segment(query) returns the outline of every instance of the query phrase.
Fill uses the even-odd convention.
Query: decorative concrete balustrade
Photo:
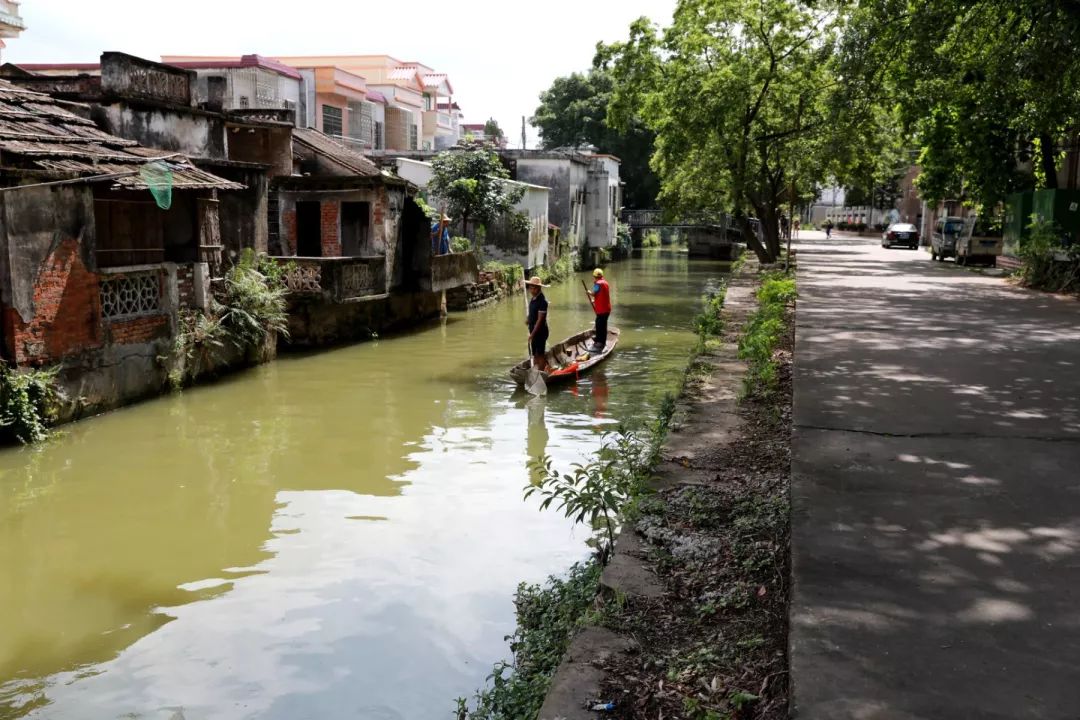
[[[364,257],[304,258],[277,257],[273,259],[286,267],[285,282],[291,294],[301,296],[318,297],[327,302],[342,303],[385,297],[387,293],[386,258],[382,256],[366,256]]]

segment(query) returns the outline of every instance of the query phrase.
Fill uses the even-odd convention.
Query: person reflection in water
[[[538,459],[546,455],[549,438],[549,434],[546,424],[546,397],[541,396],[530,399],[525,405],[527,412],[527,465],[532,471],[531,464]],[[530,480],[534,482],[540,479],[539,475],[533,470],[530,474]]]

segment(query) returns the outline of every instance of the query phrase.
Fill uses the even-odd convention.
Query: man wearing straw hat
[[[542,291],[543,285],[539,276],[533,276],[525,284],[531,298],[528,304],[528,315],[526,323],[529,330],[528,342],[533,361],[533,367],[540,371],[547,371],[546,352],[546,344],[549,334],[547,321],[548,303]]]

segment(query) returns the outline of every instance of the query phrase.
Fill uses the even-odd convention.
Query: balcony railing
[[[429,136],[433,135],[440,131],[445,133],[453,130],[453,126],[451,116],[447,113],[436,111],[425,111],[423,114],[423,129],[424,135]]]
[[[276,257],[272,259],[287,268],[284,278],[290,294],[298,296],[317,297],[329,302],[342,303],[383,296],[387,293],[386,270],[386,257],[376,256],[328,258],[310,258]]]

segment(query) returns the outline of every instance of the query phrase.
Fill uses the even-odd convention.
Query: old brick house
[[[427,218],[414,201],[416,186],[393,174],[380,170],[371,160],[314,129],[297,129],[293,133],[294,175],[276,177],[270,186],[270,251],[292,267],[287,279],[292,291],[290,336],[293,344],[319,345],[365,337],[370,333],[408,325],[439,315],[443,291],[475,282],[479,270],[473,253],[433,256]]]
[[[66,400],[61,420],[106,409],[161,391],[168,373],[159,358],[170,353],[181,309],[205,307],[208,290],[209,263],[220,250],[219,204],[224,194],[244,190],[243,186],[196,167],[182,154],[149,149],[102,131],[87,116],[87,107],[60,101],[0,80],[0,351],[7,362],[17,366],[52,366],[60,368],[58,380]],[[139,171],[151,161],[168,169],[172,178],[171,205],[160,208]]]
[[[288,258],[293,345],[316,345],[366,337],[370,331],[411,324],[439,313],[442,290],[475,281],[477,263],[470,253],[445,259],[430,257],[426,219],[409,197],[417,190],[399,178],[379,171],[370,160],[315,129],[295,128],[291,110],[266,108],[226,109],[223,84],[208,76],[206,92],[200,92],[196,72],[115,52],[105,52],[96,64],[3,66],[0,74],[22,87],[47,93],[60,101],[78,101],[78,112],[103,132],[164,153],[180,153],[196,167],[234,183],[230,192],[219,195],[217,207],[218,249],[207,257],[212,273],[246,248]]]
[[[97,63],[3,65],[0,75],[16,85],[64,100],[79,102],[83,112],[104,132],[161,151],[181,153],[195,165],[244,187],[220,198],[222,260],[227,261],[248,247],[266,253],[268,181],[276,175],[292,173],[291,137],[294,115],[289,109],[226,109],[226,84],[223,79],[206,79],[207,92],[200,94],[197,72],[117,52],[104,52]]]

